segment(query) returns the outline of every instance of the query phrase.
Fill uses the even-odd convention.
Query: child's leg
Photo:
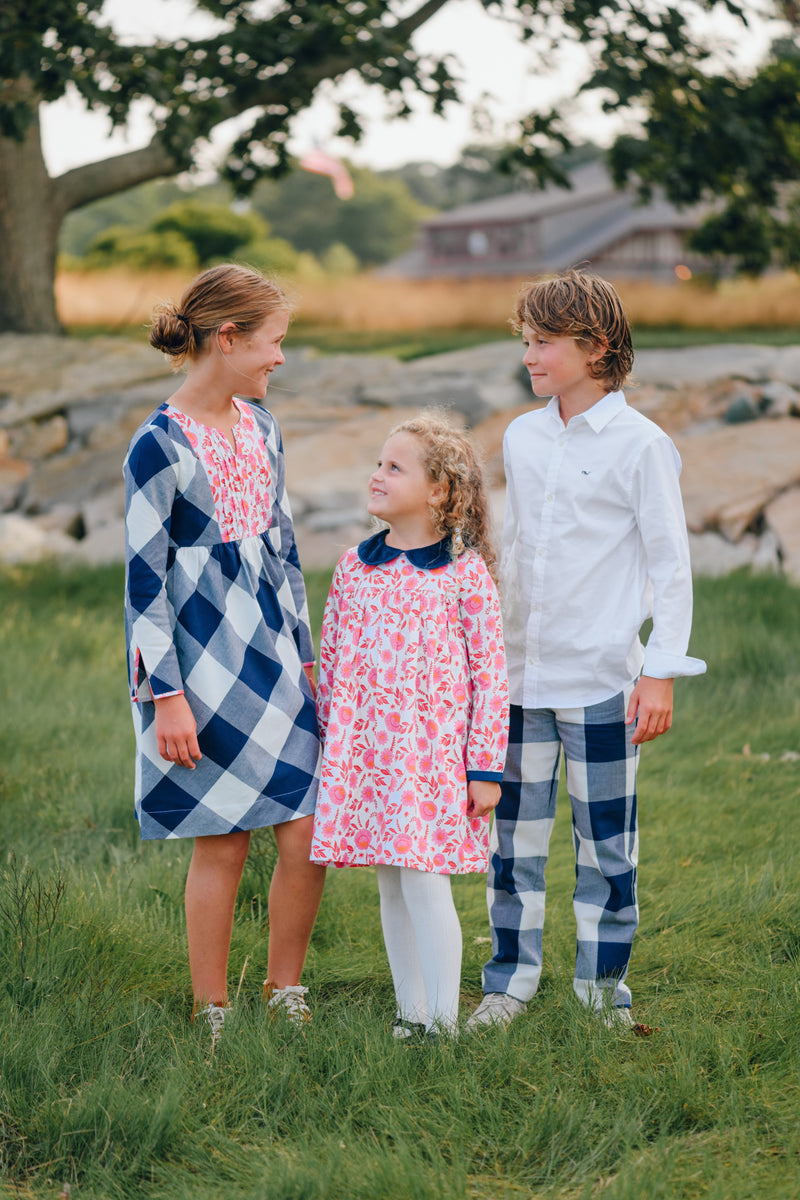
[[[299,983],[311,934],[321,899],[325,876],[325,867],[309,861],[313,821],[312,815],[273,826],[278,849],[278,859],[272,877],[269,894],[269,937],[267,981],[279,988]]]
[[[416,935],[403,894],[401,879],[402,868],[393,866],[376,866],[379,890],[382,930],[391,972],[397,1004],[398,1015],[407,1021],[425,1024],[428,1018],[426,991],[418,953]]]
[[[486,888],[494,955],[483,970],[483,991],[505,993],[527,1002],[537,990],[542,968],[542,937],[545,908],[545,868],[555,815],[561,747],[552,710],[528,710],[511,705],[509,744],[501,795],[490,838],[490,861]]]
[[[198,1005],[210,1002],[219,1005],[227,1004],[227,968],[237,892],[248,850],[250,833],[242,831],[223,835],[196,837],[194,847],[185,888],[185,907],[190,966],[194,998]]]
[[[417,951],[427,999],[427,1029],[437,1028],[447,1032],[455,1032],[457,1027],[462,955],[462,932],[452,896],[450,876],[405,868],[401,868],[401,884],[403,897],[415,932]]]
[[[574,904],[577,927],[577,949],[574,990],[585,1005],[601,1006],[605,998],[615,1007],[630,1007],[631,995],[625,980],[638,919],[636,890],[638,853],[636,786],[638,747],[631,744],[634,726],[626,726],[624,720],[630,689],[598,705],[556,714],[567,760],[567,785],[571,797],[576,865]]]

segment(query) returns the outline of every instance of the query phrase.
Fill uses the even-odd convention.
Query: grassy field
[[[207,1034],[187,1022],[189,990],[181,894],[190,846],[140,842],[132,811],[132,734],[124,676],[119,569],[62,573],[29,567],[0,574],[0,963],[0,1195],[55,1198],[69,1182],[73,1200],[157,1197],[161,1200],[607,1200],[789,1200],[800,1195],[800,860],[796,836],[800,793],[800,593],[775,578],[743,575],[698,584],[693,650],[710,660],[709,675],[678,685],[676,725],[667,737],[644,750],[641,772],[641,922],[630,977],[637,1017],[658,1028],[649,1040],[606,1032],[572,1000],[572,870],[568,812],[562,803],[553,838],[543,984],[527,1015],[508,1028],[434,1047],[406,1047],[389,1037],[393,995],[381,942],[374,875],[369,870],[330,872],[307,967],[315,1020],[305,1031],[267,1021],[259,1001],[265,961],[264,905],[272,859],[270,834],[256,835],[240,894],[229,974],[238,997],[236,1021],[213,1056]],[[477,1001],[488,932],[480,877],[454,881],[465,936],[464,1013]],[[327,587],[324,574],[308,578],[316,623]]]
[[[366,274],[338,279],[282,281],[295,304],[296,318],[290,336],[293,344],[309,344],[327,352],[386,352],[409,358],[510,336],[508,321],[522,278],[482,278],[407,280]],[[800,331],[800,274],[787,273],[759,279],[725,280],[715,288],[696,280],[662,285],[639,280],[615,280],[633,325],[635,347],[670,346],[733,340],[783,344],[796,342]],[[105,271],[59,273],[56,290],[60,317],[71,334],[106,332],[131,333],[141,340],[155,304],[164,298],[178,299],[191,276],[184,271],[136,272],[113,269]]]

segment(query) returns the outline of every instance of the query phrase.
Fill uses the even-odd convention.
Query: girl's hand
[[[303,669],[309,683],[311,689],[312,697],[316,697],[316,684],[314,676],[314,664],[304,664]]]
[[[196,723],[187,700],[183,694],[155,700],[155,727],[159,753],[163,759],[177,764],[189,769],[195,769],[195,761],[202,758],[196,734]]]
[[[467,816],[471,818],[479,818],[488,815],[499,803],[501,793],[500,784],[485,781],[473,780],[468,782],[467,796],[468,794]]]

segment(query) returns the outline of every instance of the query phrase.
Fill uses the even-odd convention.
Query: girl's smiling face
[[[401,432],[390,437],[384,445],[377,469],[370,478],[369,489],[368,512],[390,524],[402,519],[428,517],[429,505],[439,496],[441,489],[431,481],[423,465],[421,442],[412,434]]]
[[[284,309],[272,313],[256,328],[248,332],[237,331],[235,326],[222,325],[220,342],[230,367],[242,382],[235,389],[255,398],[263,398],[266,393],[270,375],[275,368],[286,362],[282,350],[282,343],[288,329],[289,313]],[[249,384],[249,390],[244,387],[244,383]],[[229,335],[226,344],[225,333]]]

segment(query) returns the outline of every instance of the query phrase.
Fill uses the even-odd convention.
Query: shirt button
[[[552,501],[553,499],[553,494],[551,493],[547,493],[546,498],[547,501]]]

